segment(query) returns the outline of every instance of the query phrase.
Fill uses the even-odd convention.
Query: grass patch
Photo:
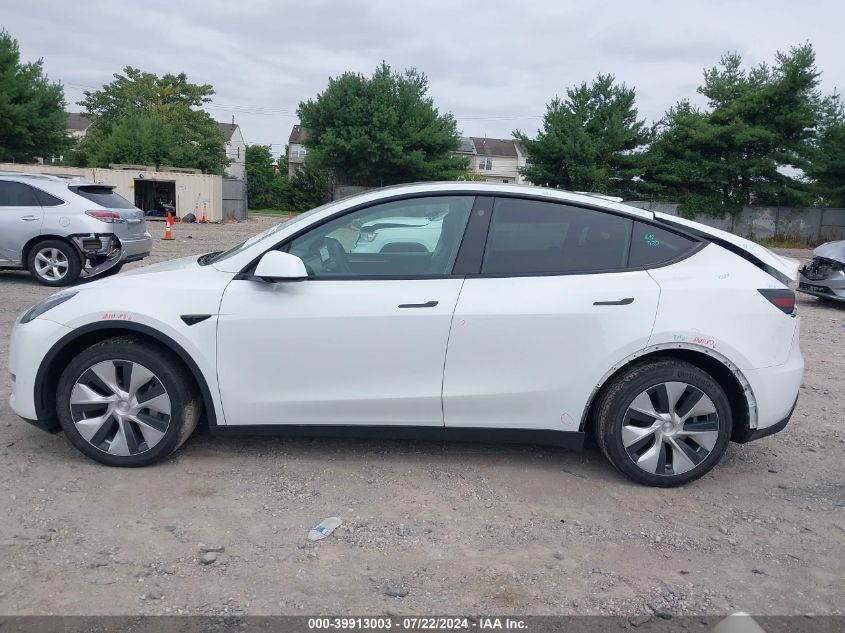
[[[770,238],[762,238],[755,240],[760,244],[768,248],[812,249],[830,240],[824,237],[820,238],[804,238],[792,236],[776,235]]]
[[[263,209],[248,209],[250,214],[268,215],[277,216],[282,216],[287,217],[291,211],[287,210],[276,209],[268,208]],[[292,211],[293,215],[296,216],[302,212],[296,211]]]

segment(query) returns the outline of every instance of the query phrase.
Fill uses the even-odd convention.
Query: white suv
[[[124,263],[144,258],[151,253],[152,238],[146,231],[143,212],[113,191],[113,187],[92,183],[82,179],[24,173],[0,172],[0,269],[28,269],[36,280],[47,286],[63,286],[73,283],[82,275],[89,277],[118,272]]]
[[[383,189],[314,209],[223,252],[157,264],[52,296],[18,319],[11,339],[12,409],[45,430],[61,430],[85,455],[111,466],[141,466],[164,458],[187,440],[203,411],[214,434],[358,435],[538,443],[579,448],[590,433],[614,466],[636,481],[655,486],[675,486],[704,474],[718,462],[730,440],[744,442],[783,430],[795,405],[803,370],[795,296],[785,283],[797,275],[797,263],[746,240],[695,223],[593,197],[532,187],[475,183],[431,183]],[[356,252],[357,232],[380,218],[414,218],[435,204],[445,209],[433,249]],[[404,240],[414,230],[409,222],[402,230]]]

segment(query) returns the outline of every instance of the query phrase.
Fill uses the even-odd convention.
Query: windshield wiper
[[[201,265],[207,265],[213,262],[214,259],[224,251],[214,251],[216,252],[211,252],[203,255],[198,258],[197,262]]]

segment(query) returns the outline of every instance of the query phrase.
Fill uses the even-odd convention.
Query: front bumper
[[[55,430],[55,421],[38,420],[35,388],[37,375],[43,359],[54,345],[71,330],[65,326],[40,317],[26,324],[15,323],[10,341],[9,354],[9,371],[11,375],[11,389],[10,406],[17,415],[45,430]]]
[[[834,301],[845,302],[845,280],[841,281],[825,280],[810,280],[800,275],[797,290],[802,293]]]

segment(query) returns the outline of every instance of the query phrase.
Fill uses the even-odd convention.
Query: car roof
[[[336,211],[360,204],[406,195],[438,193],[472,194],[493,196],[502,195],[539,198],[545,198],[559,202],[567,202],[609,210],[635,217],[654,219],[653,212],[624,204],[601,194],[579,193],[541,187],[532,185],[495,183],[476,181],[447,181],[445,182],[425,182],[395,185],[368,191],[343,199],[343,204],[335,207]]]
[[[0,179],[20,181],[21,180],[29,180],[41,183],[60,183],[64,184],[77,183],[90,183],[86,178],[79,176],[70,176],[24,172],[0,171]]]

